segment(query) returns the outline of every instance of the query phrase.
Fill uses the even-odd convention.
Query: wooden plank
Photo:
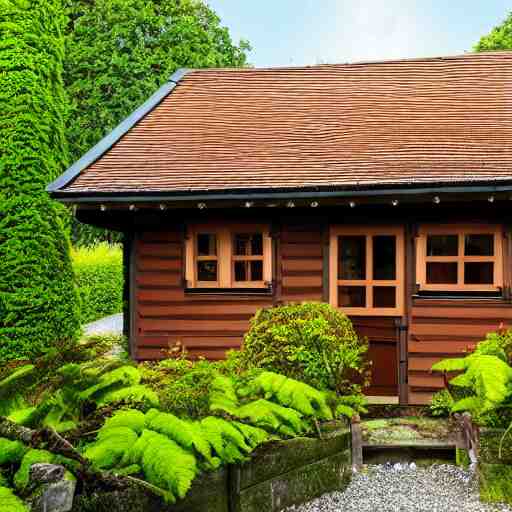
[[[242,337],[238,336],[193,336],[184,335],[179,337],[171,336],[143,336],[140,338],[139,347],[156,348],[158,347],[165,348],[173,344],[179,340],[186,349],[199,347],[206,348],[220,348],[224,349],[235,348],[239,348],[242,342]]]
[[[161,286],[167,286],[171,287],[180,286],[182,281],[182,276],[180,272],[165,272],[159,271],[161,272],[137,272],[137,284],[140,286],[156,285]]]
[[[450,342],[442,341],[409,341],[408,347],[409,349],[409,354],[435,354],[451,356],[459,354],[463,355],[473,350],[477,343],[473,343],[465,341],[448,341]]]
[[[314,271],[318,272],[322,272],[323,268],[323,263],[322,259],[310,258],[309,259],[293,260],[287,259],[282,262],[283,272],[296,271],[309,272]]]
[[[281,234],[281,238],[284,244],[317,245],[321,250],[321,233],[318,231],[291,231],[284,229]]]
[[[157,289],[139,288],[137,295],[137,301],[153,302],[176,301],[180,301],[184,300],[184,292],[182,288],[176,287],[175,288]]]
[[[139,324],[140,329],[144,332],[159,331],[197,331],[206,332],[210,331],[241,332],[245,332],[249,326],[248,320],[220,320],[216,319],[196,320],[184,320],[178,319],[174,320],[166,319],[153,319],[141,318]]]
[[[172,317],[180,315],[189,315],[198,316],[202,315],[212,317],[221,317],[227,315],[243,315],[248,318],[255,314],[261,307],[257,304],[247,304],[245,303],[239,304],[235,302],[231,303],[223,303],[213,302],[209,304],[199,304],[191,302],[184,304],[152,305],[141,304],[139,307],[139,312],[141,316],[167,316]]]
[[[212,360],[221,360],[225,358],[226,349],[201,349],[197,350],[191,350],[188,354],[189,359],[196,359],[203,357]],[[159,360],[167,357],[165,350],[157,348],[151,348],[139,347],[137,351],[136,358],[139,360]]]
[[[292,244],[282,243],[281,253],[283,261],[287,260],[288,257],[293,259],[298,258],[302,259],[317,258],[321,260],[322,256],[322,248],[320,242],[318,245],[296,244],[297,245]]]
[[[412,405],[426,405],[430,404],[433,392],[427,391],[409,391],[409,398],[408,402]]]
[[[421,371],[430,372],[433,364],[434,364],[444,358],[443,356],[436,356],[438,357],[432,356],[434,357],[409,357],[409,371]]]
[[[411,335],[420,337],[423,335],[428,335],[434,333],[437,335],[446,336],[454,334],[461,336],[468,336],[470,337],[475,336],[475,331],[485,333],[495,331],[500,325],[495,323],[489,324],[480,324],[476,325],[472,323],[464,324],[459,324],[455,322],[446,324],[434,323],[421,324],[413,322],[410,331]]]
[[[167,243],[163,244],[149,243],[138,243],[137,246],[137,254],[140,256],[157,256],[175,258],[181,258],[182,254],[182,245],[179,243]]]
[[[302,292],[299,288],[298,292],[288,289],[284,289],[281,298],[281,302],[298,302],[309,301],[322,302],[322,294],[320,289],[315,292]]]
[[[144,271],[159,271],[161,270],[166,271],[170,270],[177,271],[181,271],[182,265],[181,259],[175,258],[171,259],[167,258],[151,257],[139,257],[137,261],[137,266],[139,270]]]
[[[312,287],[318,287],[321,294],[322,284],[322,278],[319,274],[319,276],[283,276],[282,282],[283,284],[283,288]]]
[[[503,320],[512,320],[512,306],[504,307],[497,307],[493,305],[488,305],[482,304],[479,308],[465,306],[462,304],[458,307],[443,307],[429,306],[423,307],[413,306],[412,315],[414,319],[426,318],[463,319],[475,319],[482,320],[487,319],[494,320],[498,319]]]
[[[419,387],[420,388],[436,389],[440,389],[444,388],[444,377],[441,375],[427,374],[423,373],[413,374],[409,373],[408,381],[410,386],[413,388]]]

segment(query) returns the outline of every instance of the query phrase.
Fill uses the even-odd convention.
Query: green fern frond
[[[97,406],[103,406],[109,404],[118,402],[137,403],[143,404],[146,407],[159,407],[159,402],[158,395],[153,390],[146,386],[141,384],[122,387],[118,389],[110,389],[105,392],[99,392],[94,400]]]
[[[481,411],[483,407],[483,404],[481,399],[475,396],[466,397],[459,400],[454,403],[451,409],[452,412],[468,411],[472,413],[477,413]]]
[[[35,422],[37,418],[37,407],[22,407],[24,408],[14,410],[9,414],[8,419],[14,422],[24,426],[32,426]]]
[[[101,428],[108,429],[118,427],[127,427],[139,434],[141,433],[145,426],[145,416],[143,412],[135,409],[118,410],[114,415],[106,420],[104,426]]]
[[[245,454],[251,451],[250,445],[248,446],[242,433],[233,426],[229,421],[211,416],[201,419],[200,426],[204,437],[213,448],[216,453],[224,463],[233,463],[242,462],[246,458]]]
[[[34,378],[36,370],[34,365],[29,364],[16,369],[7,377],[0,381],[0,416],[7,416],[11,414],[15,411],[26,407],[25,401],[20,391]]]
[[[218,462],[212,457],[210,445],[207,440],[202,437],[201,431],[196,428],[193,423],[181,419],[169,413],[160,413],[156,414],[152,412],[146,418],[146,427],[151,430],[155,431],[166,436],[174,441],[187,450],[194,450],[200,455],[213,467],[218,465]]]
[[[99,431],[96,442],[88,446],[84,453],[84,457],[91,461],[94,467],[98,469],[111,469],[118,465],[125,455],[137,441],[137,435],[134,431],[127,427],[114,427],[112,428],[103,428]]]
[[[14,441],[3,438],[0,438],[0,466],[7,464],[19,463],[22,459],[28,449],[24,444],[19,441]]]
[[[29,449],[22,458],[21,464],[14,476],[14,485],[18,490],[22,490],[26,488],[29,482],[30,468],[33,464],[40,463],[52,463],[54,459],[54,455],[46,450]]]
[[[347,405],[339,403],[336,407],[336,415],[337,417],[342,416],[344,416],[350,419],[356,414],[356,411],[351,407]]]
[[[1,507],[2,512],[28,512],[28,508],[23,502],[20,498],[13,494],[12,490],[6,487],[0,486],[0,501],[2,508]]]
[[[193,480],[198,472],[195,457],[172,440],[161,434],[155,432],[147,436],[147,440],[146,447],[143,452],[141,465],[145,476],[148,482],[161,488],[168,490],[170,494],[167,499],[173,503],[175,497],[184,498],[191,486]]]
[[[231,379],[227,377],[219,375],[212,381],[210,394],[209,395],[209,407],[212,412],[217,411],[223,411],[230,415],[234,416],[239,404],[237,395],[235,391],[233,383]]]
[[[465,370],[467,367],[467,363],[466,358],[447,358],[449,359],[444,359],[432,365],[432,371],[452,372]]]
[[[100,394],[104,395],[107,389],[116,386],[116,387],[123,386],[134,386],[139,384],[141,378],[139,370],[137,368],[130,366],[122,366],[106,373],[105,373],[99,377],[99,381],[94,385],[84,390],[79,395],[80,400],[94,400],[96,395]]]
[[[134,464],[118,469],[117,468],[114,472],[115,475],[120,476],[134,475],[135,474],[141,473],[142,469],[138,464]]]
[[[296,434],[300,434],[304,432],[308,429],[308,424],[302,418],[302,414],[297,411],[263,399],[261,399],[244,405],[237,410],[237,418],[248,420],[251,424],[261,428],[268,429],[278,432],[283,424],[289,428],[285,430]]]
[[[247,443],[253,449],[264,442],[270,439],[270,435],[264,430],[260,428],[235,421],[231,423],[242,433]]]

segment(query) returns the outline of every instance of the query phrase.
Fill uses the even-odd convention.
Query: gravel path
[[[416,468],[414,464],[394,464],[369,466],[367,472],[354,474],[350,485],[345,491],[327,494],[307,504],[286,509],[287,511],[304,512],[447,512],[489,512],[494,511],[511,512],[512,508],[505,505],[483,504],[479,500],[476,482],[471,473],[453,465],[436,465],[425,468]]]
[[[84,332],[86,335],[99,334],[122,334],[123,328],[123,314],[121,313],[106,317],[88,324],[84,325]]]

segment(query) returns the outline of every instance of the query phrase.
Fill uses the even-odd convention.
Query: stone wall
[[[76,496],[73,512],[276,512],[288,506],[308,501],[324,493],[339,489],[343,489],[349,484],[351,473],[351,440],[350,429],[340,422],[323,427],[322,439],[302,438],[267,443],[255,451],[247,462],[241,465],[235,465],[213,472],[204,474],[195,480],[186,498],[175,505],[165,505],[157,497],[148,495],[135,488],[127,491],[112,493],[103,493],[96,496]]]

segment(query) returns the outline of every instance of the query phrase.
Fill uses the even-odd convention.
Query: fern
[[[200,423],[202,432],[205,438],[212,447],[216,453],[224,463],[235,463],[244,461],[247,453],[251,452],[251,447],[246,443],[244,435],[229,422],[223,419],[210,416],[203,419]]]
[[[84,457],[91,461],[94,467],[98,469],[110,469],[116,467],[137,440],[137,435],[131,428],[119,426],[121,427],[104,428],[100,429],[97,437],[97,441],[88,447],[84,453]]]
[[[264,442],[271,438],[267,432],[263,429],[242,423],[238,422],[231,422],[243,435],[247,443],[253,449]]]
[[[146,407],[159,407],[159,400],[157,394],[147,386],[139,384],[126,387],[121,387],[117,389],[111,389],[101,394],[95,400],[96,406],[102,406],[118,402],[140,403]]]
[[[108,388],[123,386],[133,386],[139,384],[141,376],[139,370],[131,366],[122,366],[106,373],[100,376],[98,382],[94,385],[80,392],[79,397],[82,400],[94,400],[99,394],[104,395]]]
[[[138,464],[134,464],[127,466],[114,470],[114,474],[118,476],[124,476],[136,474],[141,473],[142,469]]]
[[[140,410],[133,409],[118,410],[114,415],[106,420],[102,429],[107,429],[119,427],[127,427],[140,434],[144,428],[145,424],[145,415]]]
[[[486,413],[503,403],[511,394],[512,390],[510,386],[512,382],[512,368],[500,358],[494,355],[486,355],[475,351],[475,353],[460,359],[447,359],[434,364],[432,369],[436,371],[465,371],[449,381],[451,385],[467,388],[472,391],[474,396],[464,398],[456,402],[452,408],[453,412],[457,411],[468,410],[476,414]]]
[[[149,411],[146,416],[146,427],[151,430],[155,431],[166,436],[174,441],[187,450],[194,450],[212,467],[218,467],[219,463],[212,455],[210,445],[203,437],[200,430],[197,429],[192,422],[182,420],[171,414],[167,413],[156,413]]]
[[[232,380],[227,377],[218,375],[211,383],[211,390],[209,396],[209,407],[212,412],[217,411],[225,412],[232,416],[236,416],[236,412],[239,404]]]
[[[30,469],[33,464],[40,463],[53,463],[54,459],[54,455],[46,450],[29,449],[22,458],[20,467],[14,476],[14,485],[19,490],[24,490],[27,486],[29,482]]]
[[[302,414],[293,409],[287,408],[263,399],[261,399],[244,405],[237,410],[237,418],[248,420],[252,424],[267,430],[269,429],[287,436],[291,436],[303,433],[309,429],[308,423],[302,419]]]
[[[12,490],[6,487],[0,486],[0,500],[1,508],[2,512],[28,512],[28,507],[24,504],[22,500],[13,494]]]
[[[198,472],[195,457],[190,453],[182,448],[176,443],[165,436],[156,432],[144,431],[146,437],[145,441],[145,445],[140,462],[146,479],[152,484],[168,491],[167,501],[175,502],[176,497],[184,498],[190,487],[193,480]]]
[[[0,416],[7,416],[13,413],[13,411],[26,407],[26,404],[24,399],[20,392],[34,377],[36,370],[34,365],[29,364],[18,368],[0,382]]]
[[[12,441],[4,438],[0,438],[0,466],[7,464],[20,463],[27,450],[24,444],[19,441]]]

